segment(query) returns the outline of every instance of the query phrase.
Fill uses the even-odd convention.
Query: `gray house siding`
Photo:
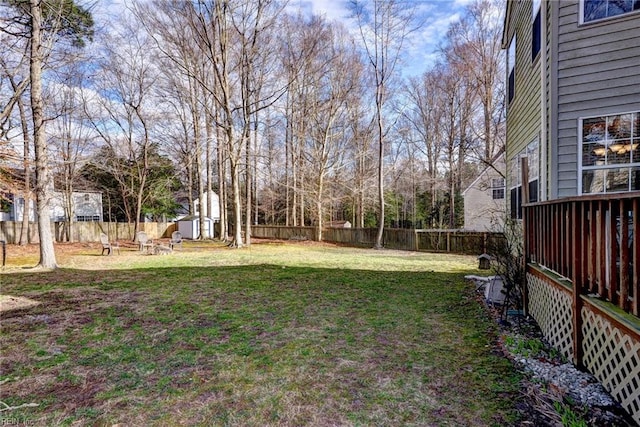
[[[557,10],[557,37],[550,40],[557,53],[557,69],[552,71],[552,79],[557,79],[557,92],[549,95],[557,100],[557,111],[552,112],[551,122],[557,121],[557,129],[552,129],[551,141],[557,140],[556,161],[552,168],[552,181],[557,181],[557,188],[551,193],[556,197],[576,196],[578,192],[578,182],[579,118],[614,114],[640,110],[640,70],[637,65],[640,54],[640,14],[636,13],[613,18],[594,23],[579,24],[579,12],[580,2],[576,0],[549,3]]]

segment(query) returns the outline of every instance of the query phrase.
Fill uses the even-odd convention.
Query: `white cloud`
[[[416,15],[422,26],[416,31],[410,34],[404,48],[404,59],[407,66],[405,73],[411,75],[419,74],[434,65],[438,58],[438,50],[444,38],[451,23],[459,21],[464,10],[473,0],[413,0],[412,4],[416,7]],[[351,19],[347,0],[292,0],[289,4],[290,10],[299,10],[307,15],[312,13],[323,16],[330,21],[339,21],[349,29],[356,38],[360,37],[355,20]]]
[[[288,6],[290,10],[299,10],[306,14],[313,14],[325,17],[329,21],[342,21],[346,26],[350,13],[347,2],[342,0],[291,0]]]

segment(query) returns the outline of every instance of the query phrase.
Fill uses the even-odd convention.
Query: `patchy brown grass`
[[[508,361],[494,352],[495,327],[462,277],[474,268],[475,258],[347,248],[315,243],[264,242],[242,250],[229,250],[223,244],[187,242],[183,250],[166,256],[141,255],[133,246],[124,248],[121,255],[101,256],[99,245],[69,244],[55,247],[61,268],[50,272],[34,271],[19,264],[31,256],[24,248],[9,248],[9,265],[0,278],[3,293],[39,301],[40,305],[1,313],[0,401],[16,409],[1,414],[41,425],[313,425],[507,425],[514,423],[519,377]]]

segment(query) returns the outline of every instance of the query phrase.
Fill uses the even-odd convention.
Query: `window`
[[[586,118],[580,121],[581,171],[581,194],[623,192],[640,190],[640,112],[633,112],[624,114]]]
[[[640,1],[636,0],[583,0],[582,5],[582,22],[589,22],[607,18],[621,15],[640,10]]]
[[[508,52],[508,56],[507,60],[508,64],[508,103],[511,103],[515,95],[515,70],[516,48],[516,36],[514,35],[509,46]]]
[[[96,222],[100,221],[100,219],[99,215],[80,215],[76,216],[76,221],[79,222]],[[62,222],[66,219],[61,219]]]
[[[509,174],[510,186],[510,211],[512,219],[522,219],[522,203],[534,203],[539,200],[539,142],[536,140],[530,144],[511,160]],[[525,202],[523,200],[522,181],[521,159],[527,157],[529,199]]]
[[[503,200],[505,197],[505,182],[504,178],[496,178],[492,179],[491,184],[492,196],[493,200]]]
[[[8,193],[7,195],[3,194],[0,194],[0,212],[6,213],[10,213],[11,211],[11,204],[10,199]]]
[[[532,5],[532,20],[533,18],[532,27],[532,61],[534,61],[541,49],[542,32],[541,23],[541,0],[533,0]]]

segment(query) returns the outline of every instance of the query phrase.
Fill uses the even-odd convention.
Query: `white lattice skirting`
[[[581,310],[583,339],[583,363],[588,370],[593,373],[614,398],[631,414],[636,422],[640,425],[640,341],[635,340],[616,327],[605,318],[593,312],[586,306]]]
[[[640,425],[640,341],[636,335],[630,335],[590,307],[586,302],[581,311],[582,350],[583,354],[582,363],[602,384],[619,403],[629,412],[636,422]],[[569,359],[573,359],[573,321],[572,298],[570,292],[562,290],[561,286],[552,284],[553,278],[543,278],[527,272],[529,312],[535,318],[548,342]]]
[[[542,279],[529,273],[528,272],[527,277],[529,308],[529,312],[535,319],[549,343],[569,359],[573,359],[573,324],[572,315],[573,315],[571,295],[558,289],[554,286],[547,283]]]

